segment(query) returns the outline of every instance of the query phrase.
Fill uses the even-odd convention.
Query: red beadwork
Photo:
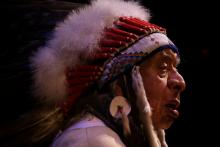
[[[135,21],[147,26],[154,28],[157,30],[161,31],[161,32],[165,33],[167,31],[165,29],[156,25],[150,23],[143,20],[141,20],[136,18],[132,18],[132,20],[136,20]]]
[[[93,70],[94,71],[103,71],[102,67],[95,65],[79,65],[73,68],[69,68],[68,67],[67,72],[82,71],[89,71]]]
[[[141,23],[135,20],[130,17],[120,17],[119,20],[128,24],[133,25],[137,27],[138,27],[142,28],[146,30],[150,27],[150,23],[148,26],[143,24],[144,23]]]
[[[110,53],[119,52],[119,49],[110,47],[102,47],[96,50],[99,52],[101,52]]]
[[[80,85],[72,85],[74,86],[69,85],[68,90],[68,95],[75,95],[77,93],[81,92],[86,89],[87,86],[88,88],[89,84],[90,83],[84,83]]]
[[[89,56],[88,59],[89,60],[93,60],[104,59],[108,59],[114,56],[112,55],[114,54],[108,53],[104,53],[106,52],[101,53],[97,53],[99,52],[95,53]]]
[[[126,42],[114,40],[106,39],[104,39],[100,41],[100,46],[105,47],[123,47],[121,46],[127,47],[128,45]]]
[[[131,38],[135,40],[139,39],[138,38],[138,36],[132,33],[124,31],[125,30],[116,29],[118,28],[109,28],[106,30],[113,32],[117,34],[119,34],[123,36]]]
[[[129,43],[130,42],[134,42],[134,39],[124,36],[123,36],[119,34],[114,33],[109,31],[110,32],[105,32],[104,35],[108,38],[115,40],[127,42]]]
[[[137,35],[145,34],[148,32],[146,30],[139,27],[137,27],[133,25],[128,24],[120,21],[115,21],[114,23],[115,25],[123,28],[124,29],[131,31],[131,32],[136,34]]]
[[[98,80],[98,76],[89,76],[91,77],[78,78],[74,78],[70,79],[72,78],[67,79],[68,84],[71,85],[80,84],[84,83],[88,83],[96,80],[97,78]]]

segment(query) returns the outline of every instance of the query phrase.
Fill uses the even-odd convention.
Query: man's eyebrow
[[[180,63],[180,59],[178,56],[176,59],[176,57],[166,53],[167,52],[162,52],[161,57],[162,61],[166,61],[171,62],[175,61],[175,65],[178,66]]]

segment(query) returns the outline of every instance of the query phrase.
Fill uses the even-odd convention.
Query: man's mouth
[[[169,117],[173,118],[174,119],[178,118],[179,114],[178,110],[180,103],[180,102],[176,100],[172,100],[174,101],[170,101],[167,105],[166,103],[166,109],[167,107]]]

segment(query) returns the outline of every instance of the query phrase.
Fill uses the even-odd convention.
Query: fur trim
[[[122,16],[131,16],[139,18],[145,20],[149,20],[150,16],[149,11],[141,6],[136,2],[127,2],[120,0],[97,0],[92,2],[92,4],[81,9],[77,11],[72,11],[68,16],[62,23],[58,24],[56,28],[54,33],[54,37],[47,43],[47,45],[39,49],[37,53],[31,58],[31,63],[34,69],[34,95],[41,98],[45,98],[50,102],[56,102],[66,97],[66,92],[65,71],[66,67],[75,65],[83,62],[82,57],[86,58],[86,56],[92,52],[97,48],[97,44],[102,35],[102,32],[105,27],[111,27],[115,18]]]

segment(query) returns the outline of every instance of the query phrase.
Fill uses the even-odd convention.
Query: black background
[[[211,1],[198,2],[187,0],[182,1],[160,0],[144,0],[140,2],[152,11],[152,22],[166,28],[168,35],[175,44],[179,47],[181,56],[181,62],[179,70],[185,79],[187,87],[183,94],[181,99],[180,116],[167,132],[167,141],[170,147],[180,147],[203,146],[206,144],[213,147],[217,142],[214,135],[217,130],[218,106],[218,94],[217,88],[219,87],[217,81],[219,76],[217,73],[218,66],[215,65],[218,59],[211,56],[215,50],[219,49],[213,46],[218,43],[214,36],[217,31],[215,14],[217,13]],[[31,72],[28,66],[28,58],[33,51],[39,46],[43,44],[46,39],[50,36],[50,32],[56,22],[62,19],[68,12],[71,8],[77,6],[67,4],[51,6],[51,1],[43,5],[38,5],[33,1],[24,1],[13,0],[9,1],[1,2],[1,19],[0,70],[0,84],[1,88],[0,105],[1,124],[2,126],[15,119],[33,107],[33,101],[30,94],[30,82]],[[78,4],[89,3],[85,0],[83,1],[69,0],[69,2],[74,2]],[[48,12],[48,5],[50,5],[50,11]],[[42,14],[42,11],[46,11],[47,13]]]

